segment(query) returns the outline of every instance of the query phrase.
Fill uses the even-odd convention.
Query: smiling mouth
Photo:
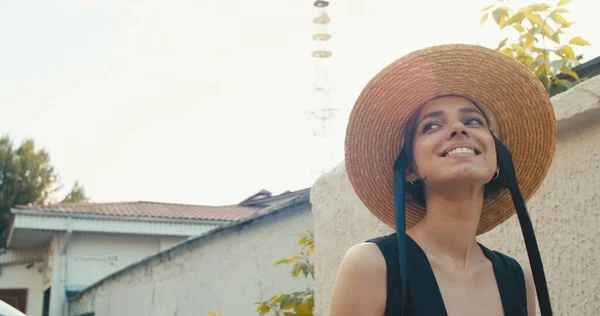
[[[441,155],[442,157],[463,156],[474,156],[482,154],[476,149],[467,147],[459,147],[451,150]]]

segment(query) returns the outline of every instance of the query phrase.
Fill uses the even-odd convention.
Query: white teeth
[[[460,148],[456,148],[448,152],[445,156],[446,157],[453,156],[451,155],[458,154],[475,154],[475,152],[473,149],[465,147],[458,147]]]

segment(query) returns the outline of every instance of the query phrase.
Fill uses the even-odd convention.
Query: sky
[[[306,111],[314,106],[314,61],[310,53],[317,47],[310,37],[317,30],[311,19],[317,14],[310,0],[220,0],[183,0],[161,1],[119,0],[0,1],[0,135],[9,135],[16,144],[27,138],[34,139],[38,147],[47,150],[65,188],[59,194],[64,194],[74,181],[80,181],[93,202],[148,201],[208,205],[235,204],[262,189],[277,193],[309,187],[317,177],[311,169],[314,156],[312,129]],[[333,37],[329,45],[334,54],[330,61],[331,106],[338,109],[327,143],[331,156],[330,168],[343,161],[343,143],[346,120],[356,98],[370,78],[392,61],[413,50],[437,44],[452,43],[478,44],[493,48],[504,36],[491,24],[479,26],[480,9],[493,1],[471,0],[438,1],[358,0],[331,1],[329,32]],[[584,54],[584,61],[600,55],[600,29],[596,20],[597,2],[589,0],[575,0],[566,6],[572,11],[564,17],[575,22],[564,38],[580,35],[593,45],[575,51]]]

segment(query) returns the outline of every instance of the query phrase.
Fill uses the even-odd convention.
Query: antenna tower
[[[312,37],[314,45],[314,49],[312,53],[314,64],[313,103],[312,108],[308,109],[307,113],[312,124],[312,140],[313,144],[312,163],[312,172],[315,176],[319,176],[333,167],[334,160],[332,149],[331,138],[332,120],[339,111],[331,106],[330,67],[330,61],[333,54],[329,47],[329,43],[332,36],[328,31],[329,25],[331,20],[327,12],[329,7],[329,1],[323,0],[317,0],[312,4],[316,11],[316,15],[312,20],[315,30]]]

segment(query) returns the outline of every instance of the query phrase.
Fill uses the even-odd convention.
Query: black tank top
[[[409,262],[408,273],[407,316],[425,315],[436,316],[446,316],[447,312],[431,266],[424,252],[413,239],[407,236],[407,253]],[[524,274],[520,265],[516,260],[499,252],[490,250],[480,245],[486,257],[491,261],[498,287],[505,316],[527,316],[527,303]],[[384,316],[400,316],[400,290],[401,292],[397,239],[395,234],[367,240],[377,245],[385,258],[387,269],[387,292],[386,307]]]

